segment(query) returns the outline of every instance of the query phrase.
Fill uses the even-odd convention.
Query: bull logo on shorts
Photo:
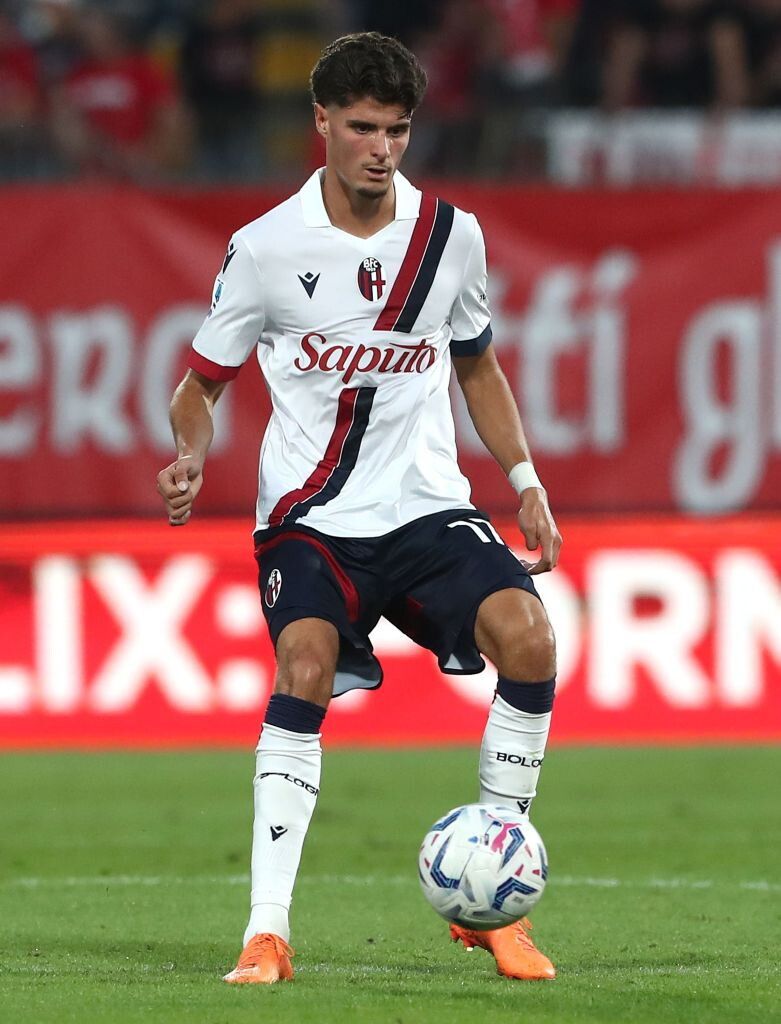
[[[280,570],[275,568],[269,575],[265,591],[265,604],[270,608],[274,606],[280,594],[282,583],[282,576]]]
[[[386,283],[382,276],[382,266],[376,258],[368,257],[361,262],[358,271],[358,286],[364,298],[370,301],[374,301],[381,298]]]

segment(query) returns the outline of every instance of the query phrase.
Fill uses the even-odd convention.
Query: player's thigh
[[[339,552],[327,538],[306,534],[300,531],[276,531],[269,536],[256,536],[256,554],[263,611],[277,656],[278,668],[276,690],[326,705],[332,689],[336,667],[340,654],[340,637],[351,644],[359,645],[362,638],[358,622],[361,606],[368,603],[353,572],[340,561]]]
[[[488,596],[504,590],[528,591],[535,602],[540,603],[529,573],[504,542],[486,515],[474,509],[457,510],[424,518],[413,524],[399,537],[392,552],[399,567],[398,595],[382,613],[417,643],[434,651],[443,671],[464,674],[479,673],[485,666],[475,636],[475,619],[479,608]],[[496,645],[486,645],[494,654]]]
[[[536,595],[518,587],[496,590],[483,599],[478,608],[475,619],[474,634],[478,649],[495,664],[500,674],[513,679],[529,681],[550,679],[555,673],[555,639],[544,606]]]
[[[330,699],[339,652],[339,632],[331,622],[313,616],[292,621],[282,629],[278,637],[276,647],[277,669],[275,692],[286,694],[310,701],[326,707]]]

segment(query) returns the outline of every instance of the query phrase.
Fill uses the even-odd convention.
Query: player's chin
[[[380,199],[386,195],[390,187],[391,180],[389,176],[388,181],[380,182],[374,185],[359,185],[356,190],[357,194],[364,198],[373,199]]]

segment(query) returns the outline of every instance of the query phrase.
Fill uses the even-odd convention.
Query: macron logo
[[[229,245],[220,273],[224,275],[228,267],[236,254],[236,250],[233,241]]]
[[[270,826],[271,837],[273,842],[280,838],[289,830],[285,827],[281,826]]]
[[[310,272],[308,272],[304,275],[298,275],[299,278],[310,299],[312,298],[314,291],[319,280],[320,274],[314,275]]]

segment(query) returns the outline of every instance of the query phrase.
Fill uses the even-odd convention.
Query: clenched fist
[[[164,501],[170,526],[184,526],[190,519],[193,504],[203,484],[203,465],[192,455],[180,456],[175,462],[160,471],[157,477],[157,488]]]

